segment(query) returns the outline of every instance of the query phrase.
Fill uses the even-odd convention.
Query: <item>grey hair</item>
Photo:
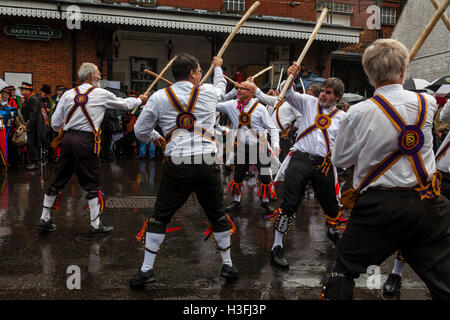
[[[373,85],[382,83],[388,81],[398,81],[401,79],[402,73],[406,68],[409,62],[409,51],[403,44],[396,40],[390,39],[380,39],[372,43],[365,51],[362,58],[362,62],[365,72],[368,77],[371,84]]]
[[[88,80],[91,74],[95,74],[96,69],[96,65],[92,63],[84,62],[80,67],[78,71],[78,77],[80,81],[84,82]]]

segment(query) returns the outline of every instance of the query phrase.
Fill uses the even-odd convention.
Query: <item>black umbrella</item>
[[[432,82],[431,83],[427,88],[435,92],[436,92],[444,85],[450,85],[450,75],[446,75],[437,79]]]
[[[117,96],[115,97],[122,98],[127,98],[127,96],[123,92],[118,89],[107,87],[106,86],[105,90],[109,91],[115,95]]]

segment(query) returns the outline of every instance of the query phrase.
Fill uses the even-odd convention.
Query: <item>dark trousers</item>
[[[441,196],[434,200],[421,200],[416,191],[412,190],[388,190],[368,189],[357,201],[351,213],[348,225],[341,240],[337,244],[337,260],[335,272],[357,277],[361,273],[367,272],[367,267],[373,265],[379,265],[399,248],[406,261],[425,283],[429,289],[433,299],[450,299],[450,204],[446,197]]]
[[[72,130],[68,130],[64,135],[62,142],[60,158],[57,167],[57,172],[50,187],[53,191],[63,189],[73,174],[76,173],[80,186],[86,191],[88,191],[87,199],[95,198],[98,190],[101,190],[100,175],[100,160],[94,152],[94,137],[93,133]]]
[[[261,168],[267,168],[263,171],[265,171],[269,169],[271,165],[270,160],[267,164],[262,163],[259,145],[254,146],[250,146],[246,144],[244,148],[240,149],[239,147],[235,153],[235,164],[234,181],[237,183],[242,183],[246,174],[249,169],[250,164],[255,164],[258,170],[259,176],[260,174],[260,179],[263,184],[268,184],[273,180],[270,174],[262,174]],[[246,153],[241,158],[236,154],[239,152],[241,152],[241,150]],[[256,153],[256,158],[250,156],[251,153]],[[268,150],[265,155],[270,158]],[[237,163],[242,161],[243,159],[245,163]]]
[[[280,162],[283,162],[286,157],[289,153],[290,152],[290,148],[293,146],[292,141],[288,135],[286,138],[285,138],[280,135],[280,153],[279,158]]]
[[[331,167],[326,176],[317,167],[322,163],[323,158],[311,160],[303,152],[295,151],[292,156],[285,174],[284,192],[281,207],[284,214],[291,215],[295,214],[301,204],[308,182],[311,181],[314,191],[325,214],[331,217],[336,217],[339,211],[339,207],[335,192],[334,179],[334,173]]]
[[[37,130],[32,129],[31,131],[27,133],[27,144],[29,151],[29,158],[30,162],[39,162],[40,160],[40,149],[42,144],[41,143],[40,139],[41,139],[38,134]]]
[[[165,233],[165,227],[170,221],[175,212],[183,206],[192,192],[195,192],[196,197],[212,225],[214,232],[223,232],[231,229],[231,225],[228,221],[225,216],[222,181],[219,166],[215,164],[210,165],[206,164],[174,164],[170,159],[162,165],[162,173],[154,213],[151,218],[155,219],[156,223],[152,223],[153,219],[151,219],[146,231],[161,234]]]
[[[445,172],[441,172],[442,174],[441,193],[443,195],[449,199],[450,199],[450,174]]]

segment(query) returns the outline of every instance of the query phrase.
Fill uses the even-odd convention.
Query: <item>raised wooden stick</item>
[[[303,81],[302,81],[301,77],[299,78],[302,86],[303,92],[303,94],[306,94],[306,92]]]
[[[234,87],[236,84],[236,82],[224,74],[224,78],[228,81],[233,84]]]
[[[411,50],[410,51],[410,55],[409,62],[411,62],[414,58],[428,36],[431,32],[438,21],[449,5],[450,4],[450,0],[444,0],[437,11],[435,13],[430,21]]]
[[[270,90],[273,90],[274,76],[274,65],[272,65],[271,78]]]
[[[276,89],[278,92],[279,90],[279,89],[281,82],[284,70],[284,68],[282,68],[280,74],[278,82]]]
[[[297,65],[298,63],[300,65],[308,50],[315,38],[318,32],[327,16],[328,12],[328,8],[324,8],[320,17],[313,31],[300,56],[297,61]],[[278,97],[277,96],[278,101],[282,101],[287,90],[291,85],[294,79],[294,75],[290,74],[284,86],[282,91]]]
[[[145,69],[144,72],[151,75],[155,77],[155,78],[159,76],[157,73],[150,71],[152,70]],[[165,78],[163,77],[162,77],[159,79],[170,85],[174,84],[173,83]]]
[[[253,80],[260,76],[266,72],[272,69],[274,67],[270,66],[262,70],[253,76],[252,75]]]
[[[447,27],[450,32],[450,20],[446,13],[444,12],[441,17],[443,21]],[[436,9],[439,9],[440,4],[438,0],[431,0]]]
[[[238,31],[253,11],[260,5],[260,1],[256,1],[249,9],[246,13],[241,19],[232,31],[228,37],[217,55],[218,58],[221,58],[228,46],[231,42]],[[214,69],[214,68],[213,64],[211,66],[201,81],[200,84],[201,85],[208,79]]]

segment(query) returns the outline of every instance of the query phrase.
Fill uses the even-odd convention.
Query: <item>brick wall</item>
[[[9,72],[32,73],[33,83],[33,87],[37,92],[42,86],[42,84],[49,84],[53,92],[56,85],[62,84],[69,88],[72,87],[72,40],[70,32],[64,23],[59,21],[38,19],[24,19],[12,17],[5,17],[3,16],[0,23],[0,44],[0,78],[4,78],[4,72]],[[61,30],[61,38],[47,41],[24,40],[20,40],[13,36],[6,35],[3,31],[6,25],[14,26],[22,23],[40,25]],[[98,60],[96,52],[95,35],[95,29],[84,24],[83,29],[77,32],[77,60],[76,70],[80,66],[82,62],[91,62],[98,65]],[[103,74],[106,75],[106,58],[104,64]]]

